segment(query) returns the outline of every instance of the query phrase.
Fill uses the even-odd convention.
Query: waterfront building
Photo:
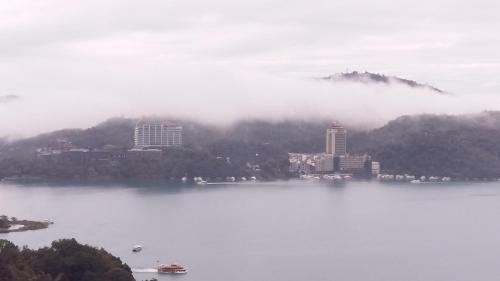
[[[355,155],[347,154],[347,133],[345,128],[338,123],[334,123],[326,129],[326,151],[322,153],[289,153],[289,172],[301,175],[338,173],[339,174],[351,174],[356,176],[367,177],[372,175],[376,175],[380,173],[380,162],[373,162],[369,155]]]
[[[346,155],[347,151],[346,144],[347,146],[347,135],[346,130],[343,126],[338,123],[334,123],[329,127],[327,128],[326,135],[326,153],[331,154],[335,156],[342,156]]]
[[[84,162],[88,161],[89,155],[89,149],[79,148],[73,148],[68,150],[61,153],[61,158],[66,161],[77,162]]]
[[[315,168],[314,154],[294,153],[289,153],[289,160],[290,164],[289,171],[292,173],[304,174],[308,174],[314,172]]]
[[[322,174],[325,173],[330,173],[334,172],[334,156],[330,154],[322,153],[313,154],[301,153],[289,153],[289,163],[290,161],[289,171],[293,173],[307,174],[314,173]]]
[[[182,127],[175,124],[164,121],[158,120],[141,120],[136,124],[134,134],[134,142],[136,147],[161,147],[182,146]]]
[[[328,154],[322,153],[324,154],[318,154],[316,158],[315,165],[315,171],[318,173],[330,173],[334,171],[334,157],[332,154]]]
[[[367,155],[360,155],[362,156],[354,155],[346,155],[342,156],[336,157],[336,170],[342,172],[352,173],[361,172],[365,170],[370,160],[370,157]]]
[[[371,163],[371,171],[372,175],[376,175],[380,174],[380,168],[381,170],[380,164],[379,162],[373,161]],[[414,177],[411,179],[415,179]]]
[[[132,161],[157,161],[161,160],[162,156],[162,150],[160,149],[145,149],[135,148],[127,151],[126,155],[126,159]]]

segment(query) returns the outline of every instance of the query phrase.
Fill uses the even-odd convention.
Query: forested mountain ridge
[[[52,169],[46,165],[39,165],[33,159],[36,149],[48,145],[58,138],[65,138],[78,147],[114,151],[125,151],[133,146],[133,130],[136,119],[115,118],[88,129],[78,129],[62,130],[10,143],[4,143],[0,148],[0,177],[17,176],[26,174],[38,176],[63,177],[98,175],[114,178],[158,177],[173,178],[200,176],[212,178],[232,176],[257,176],[264,179],[289,178],[287,152],[320,152],[324,151],[325,132],[330,121],[320,120],[301,121],[295,120],[272,122],[253,120],[242,121],[226,128],[208,125],[186,120],[174,120],[183,127],[184,147],[165,150],[163,159],[159,162],[124,162],[116,161],[109,165],[73,167],[71,163],[57,163]],[[394,120],[379,128],[371,130],[359,130],[348,128],[348,152],[355,154],[369,153],[375,161],[381,162],[383,171],[393,173],[407,173],[417,175],[449,176],[460,179],[471,178],[500,178],[500,112],[489,111],[476,114],[462,115],[425,115],[403,116]]]
[[[500,112],[484,112],[479,114],[461,115],[456,116],[450,115],[428,115],[404,116],[392,121],[380,128],[367,132],[362,133],[352,140],[353,150],[359,152],[367,152],[382,163],[384,169],[396,173],[410,173],[420,175],[450,176],[456,178],[498,178],[500,174]]]
[[[438,88],[428,84],[424,84],[417,82],[413,80],[402,78],[395,76],[387,76],[383,74],[374,73],[368,72],[361,72],[355,71],[351,72],[340,73],[320,78],[325,81],[345,81],[365,83],[395,84],[404,85],[413,88],[422,89],[426,89],[439,94],[446,94],[446,92]]]

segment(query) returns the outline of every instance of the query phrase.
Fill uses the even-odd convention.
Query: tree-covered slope
[[[500,176],[500,112],[485,112],[480,114],[452,116],[446,115],[431,115],[403,116],[378,129],[358,135],[351,140],[354,151],[361,152],[367,152],[382,163],[383,169],[397,173],[409,173],[420,175],[450,176],[457,178],[494,178]]]
[[[115,178],[154,177],[174,178],[198,176],[208,177],[245,176],[254,175],[256,164],[260,169],[258,175],[267,179],[287,177],[287,152],[324,152],[325,132],[329,122],[321,120],[300,121],[292,120],[277,122],[255,121],[243,121],[228,127],[216,127],[186,120],[173,120],[184,127],[183,138],[184,144],[183,148],[166,150],[160,162],[128,161],[115,161],[111,163],[87,164],[83,165],[61,161],[47,165],[33,160],[36,148],[47,146],[58,138],[64,138],[83,148],[119,150],[123,151],[133,146],[133,129],[136,119],[115,118],[88,129],[63,130],[11,143],[3,143],[0,147],[0,177],[27,174],[38,176],[63,177],[97,175]],[[381,162],[383,170],[393,173],[408,173],[418,175],[450,176],[456,178],[500,178],[500,112],[484,112],[470,115],[428,115],[404,116],[390,122],[381,128],[365,131],[348,128],[348,151],[352,153],[370,153],[374,160]]]
[[[440,89],[435,87],[428,84],[424,84],[417,82],[413,80],[401,78],[396,76],[387,76],[383,74],[364,72],[352,71],[354,72],[349,72],[336,74],[321,78],[322,80],[329,81],[340,82],[345,81],[352,82],[356,82],[368,84],[388,84],[403,85],[415,89],[423,89],[431,91],[440,94],[446,94],[446,92]]]
[[[53,242],[51,247],[46,247],[35,250],[24,248],[20,249],[9,241],[5,240],[0,240],[0,281],[26,281],[31,280],[46,281],[134,281],[130,268],[118,258],[113,256],[104,250],[80,244],[75,239],[66,239]]]
[[[52,178],[83,178],[91,176],[114,178],[175,178],[200,176],[211,178],[222,178],[230,176],[255,176],[266,179],[283,178],[288,177],[288,151],[314,152],[323,149],[323,133],[326,123],[319,122],[287,121],[276,123],[257,121],[249,121],[241,122],[229,127],[217,127],[187,120],[171,120],[183,126],[183,147],[164,150],[161,161],[129,161],[125,159],[108,162],[75,162],[61,158],[56,161],[42,161],[36,158],[36,149],[53,145],[57,139],[64,139],[71,142],[76,147],[92,149],[104,149],[114,151],[125,151],[133,146],[133,130],[136,119],[114,118],[91,128],[81,129],[62,130],[6,144],[0,147],[0,177],[21,176],[25,175]]]

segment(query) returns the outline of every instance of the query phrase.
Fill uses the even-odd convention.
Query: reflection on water
[[[157,269],[153,268],[131,268],[133,273],[156,273],[157,271]]]
[[[78,184],[62,183],[24,186],[8,184],[0,184],[0,213],[27,219],[51,219],[56,223],[44,230],[0,235],[18,244],[38,247],[49,245],[54,239],[75,237],[78,241],[104,248],[118,256],[133,268],[137,281],[155,277],[165,281],[174,277],[158,276],[155,269],[158,263],[178,262],[187,266],[190,271],[187,275],[176,277],[185,280],[424,280],[495,280],[500,273],[497,263],[497,254],[500,249],[500,224],[496,223],[500,210],[500,185],[494,183],[482,184],[420,185],[386,185],[375,182],[351,182],[340,188],[312,183],[292,181],[254,184],[189,186],[165,182],[96,184]],[[132,247],[138,243],[144,247],[140,253],[132,253]]]

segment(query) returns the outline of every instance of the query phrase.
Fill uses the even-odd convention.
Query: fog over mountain
[[[205,1],[198,0],[148,1],[117,0],[72,2],[57,0],[41,1],[23,0],[3,3],[0,7],[0,92],[23,97],[14,102],[0,103],[0,136],[21,137],[61,128],[74,127],[87,127],[113,116],[171,115],[225,125],[240,119],[260,118],[268,120],[326,118],[336,119],[355,126],[376,127],[400,115],[422,113],[463,113],[500,109],[498,75],[500,71],[499,42],[495,35],[500,22],[496,13],[500,6],[497,1],[462,1],[438,0],[429,5],[411,1],[299,1],[293,2],[278,0],[237,3],[225,0]],[[330,84],[311,81],[310,77],[323,77],[346,69],[361,69],[390,76],[404,77],[451,92],[454,96],[440,96],[427,87],[416,89],[396,84]]]
[[[20,97],[16,95],[0,95],[0,104],[5,103],[12,102],[18,100]]]
[[[331,75],[325,77],[319,78],[325,81],[340,82],[351,82],[366,83],[370,83],[387,84],[385,85],[394,84],[405,85],[411,88],[418,89],[423,89],[431,91],[440,94],[447,94],[446,92],[440,89],[428,84],[423,84],[413,80],[402,78],[395,76],[387,76],[383,74],[366,72],[351,71],[353,72],[348,72]]]
[[[164,76],[160,75],[150,77],[149,84],[143,84],[131,79],[124,79],[122,84],[116,85],[108,92],[90,84],[66,95],[62,93],[54,97],[36,96],[1,105],[1,134],[15,137],[31,135],[47,131],[63,128],[88,127],[103,120],[114,116],[137,117],[145,115],[158,115],[191,119],[212,124],[227,125],[242,119],[260,119],[274,121],[286,119],[336,119],[350,126],[367,127],[377,127],[392,119],[405,114],[432,113],[469,113],[484,110],[500,110],[500,97],[491,95],[462,95],[458,96],[436,95],[434,91],[414,89],[399,85],[349,84],[333,85],[329,83],[319,83],[305,79],[293,79],[260,74],[239,72],[237,76],[223,70],[215,73],[208,71],[201,74],[184,76],[184,73]],[[15,116],[16,123],[12,123],[12,119],[6,116]]]

